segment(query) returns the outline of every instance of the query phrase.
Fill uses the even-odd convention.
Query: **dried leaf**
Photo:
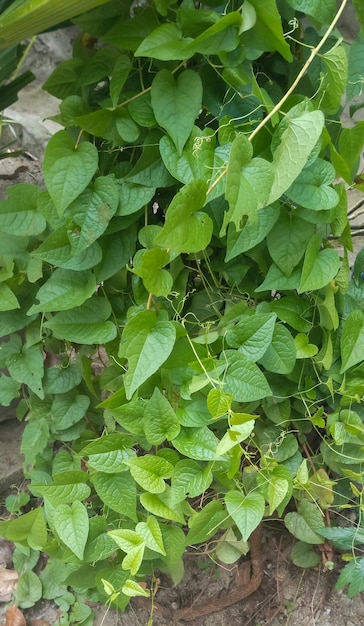
[[[49,622],[49,621],[42,619],[31,619],[29,622],[29,626],[51,626]]]
[[[6,614],[6,619],[5,626],[26,626],[26,621],[24,615],[16,605],[13,605],[7,609]]]
[[[7,569],[0,566],[0,598],[9,594],[13,592],[17,585],[18,577],[18,573],[14,570]]]

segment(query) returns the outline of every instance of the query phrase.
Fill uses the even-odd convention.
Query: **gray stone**
[[[14,420],[9,420],[0,423],[0,493],[10,489],[12,485],[17,483],[22,480],[23,475],[22,470],[23,459],[19,452],[22,433],[25,425]]]

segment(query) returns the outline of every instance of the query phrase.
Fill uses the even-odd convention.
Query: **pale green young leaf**
[[[265,505],[264,497],[259,493],[250,493],[245,496],[240,491],[229,491],[225,496],[225,500],[227,511],[234,521],[242,535],[243,541],[247,541],[252,533],[260,523],[264,515]]]
[[[280,217],[267,235],[267,243],[269,252],[274,262],[287,277],[291,276],[294,269],[302,258],[306,250],[308,241],[315,232],[315,226],[306,221],[299,218],[293,213],[289,214],[286,210],[282,209]]]
[[[60,131],[52,137],[47,146],[45,154],[43,166],[44,176],[48,191],[57,209],[59,215],[63,215],[66,208],[84,191],[94,175],[98,166],[98,153],[95,145],[85,141],[75,146],[74,142],[70,135],[65,131]]]
[[[300,540],[310,544],[322,544],[322,537],[314,531],[324,528],[325,524],[321,513],[316,504],[303,499],[298,508],[298,512],[291,512],[286,514],[284,521],[286,527],[293,536]]]
[[[207,461],[215,459],[215,452],[219,441],[212,431],[208,427],[196,428],[192,428],[182,427],[180,433],[173,441],[173,445],[179,452],[185,456],[196,460]]]
[[[228,331],[225,336],[227,344],[231,347],[237,349],[249,359],[254,362],[258,361],[264,355],[272,340],[276,317],[275,313],[256,313],[253,315],[247,315],[242,317],[241,321]]]
[[[88,271],[80,271],[80,272],[58,268],[53,272],[48,280],[41,286],[36,295],[40,304],[34,304],[29,310],[27,314],[31,315],[35,313],[53,311],[64,311],[81,305],[86,300],[92,296],[96,288],[96,281],[94,275]]]
[[[299,359],[306,358],[310,358],[316,355],[318,351],[318,347],[316,345],[309,343],[309,337],[304,333],[299,333],[295,336],[294,341],[296,353],[296,358]]]
[[[236,402],[250,402],[258,400],[271,395],[271,391],[266,379],[257,365],[250,360],[243,354],[234,350],[228,350],[222,354],[222,360],[227,362],[227,368],[224,380],[224,391],[232,394]]]
[[[225,261],[228,262],[240,254],[253,248],[264,239],[272,229],[279,217],[279,208],[276,206],[266,206],[265,208],[257,211],[256,220],[248,219],[242,230],[237,230],[233,224],[229,224],[227,235],[227,251]]]
[[[160,526],[157,520],[153,515],[149,515],[146,522],[140,522],[136,525],[135,530],[144,540],[146,547],[165,556],[166,556],[166,553],[163,542],[163,538]]]
[[[175,412],[166,397],[162,394],[160,390],[156,387],[151,397],[146,406],[144,414],[144,428],[145,434],[149,442],[153,445],[159,445],[167,439],[169,441],[175,438],[178,434],[180,430],[180,425]]]
[[[180,74],[176,80],[173,74],[168,70],[164,69],[159,71],[152,83],[151,96],[152,108],[157,121],[160,126],[165,129],[173,141],[177,149],[178,154],[181,156],[183,148],[187,141],[190,135],[202,105],[202,83],[199,74],[192,70],[186,70]]]
[[[321,289],[330,283],[331,280],[335,277],[339,270],[340,266],[340,258],[336,250],[330,248],[320,249],[321,239],[319,235],[314,235],[308,243],[303,264],[301,279],[299,287],[299,293]]]
[[[120,529],[108,531],[108,536],[112,538],[116,543],[120,549],[126,553],[128,553],[135,548],[141,546],[145,543],[143,538],[137,531],[126,528],[118,528]]]
[[[160,494],[156,494],[145,492],[140,495],[140,502],[144,509],[149,512],[158,517],[162,517],[162,518],[183,524],[185,523],[183,508],[182,504],[173,504],[171,498],[171,489],[167,484],[165,491]]]
[[[156,372],[169,356],[172,351],[175,342],[176,334],[176,329],[173,323],[168,321],[159,321],[155,311],[147,310],[139,313],[127,323],[123,333],[119,351],[119,356],[124,357],[128,359],[128,370],[125,376],[125,384],[127,399],[130,399],[139,386],[149,378],[152,374]]]
[[[121,592],[127,596],[132,597],[140,597],[138,596],[146,597],[150,597],[150,591],[144,588],[137,582],[133,580],[128,579],[122,587]],[[135,570],[138,571],[139,567]]]
[[[50,319],[44,323],[44,327],[50,329],[55,337],[59,339],[65,339],[74,343],[90,345],[93,344],[103,344],[115,339],[117,332],[114,322],[107,321],[111,314],[111,306],[108,300],[100,297],[96,297],[88,300],[79,307],[57,313]]]
[[[124,472],[120,474],[110,474],[98,472],[93,477],[93,484],[98,495],[107,507],[109,507],[114,511],[134,521],[137,521],[136,508],[136,485],[134,480],[130,474]]]
[[[255,422],[254,418],[241,423],[237,423],[231,426],[224,435],[220,441],[216,449],[216,457],[222,456],[237,445],[248,438],[254,429]],[[245,417],[254,417],[248,415]],[[238,414],[234,414],[235,416]]]
[[[296,349],[294,340],[288,329],[283,324],[276,324],[273,333],[272,340],[260,361],[264,368],[270,371],[280,374],[288,374],[293,370],[296,360]]]
[[[290,118],[287,126],[280,138],[280,143],[274,152],[273,157],[273,164],[274,181],[272,186],[268,204],[272,203],[280,197],[291,185],[300,173],[307,162],[322,133],[324,122],[324,114],[320,111],[310,111],[302,114],[296,118]]]
[[[228,516],[220,500],[213,500],[206,505],[203,509],[195,513],[190,517],[188,522],[189,530],[186,540],[186,545],[192,545],[198,543],[202,543],[214,536],[218,531],[221,526],[226,520]]]
[[[55,529],[60,538],[63,542],[78,558],[82,560],[86,544],[89,531],[89,519],[86,507],[81,502],[76,500],[71,505],[65,504],[61,504],[57,506],[54,521]]]
[[[364,358],[364,313],[359,309],[357,310],[353,310],[344,321],[343,329],[340,342],[342,363],[341,372],[343,372],[361,362]]]
[[[173,465],[164,459],[149,454],[139,457],[125,460],[124,463],[130,468],[130,472],[135,481],[144,489],[149,492],[157,494],[161,493],[165,490],[166,484],[164,480],[170,478],[173,473]]]
[[[287,196],[298,205],[310,209],[318,211],[332,209],[338,204],[339,198],[335,190],[330,186],[333,182],[335,177],[335,169],[330,163],[321,159],[316,159],[312,164],[304,168],[298,177],[286,192]]]
[[[70,206],[68,211],[72,217],[73,230],[71,237],[71,243],[74,254],[78,254],[89,246],[103,234],[116,211],[119,203],[119,198],[118,187],[114,181],[113,176],[100,176],[79,195]]]
[[[39,193],[39,189],[34,185],[22,183],[9,187],[7,191],[8,198],[0,201],[0,210],[1,230],[4,234],[25,237],[38,235],[44,231],[46,226],[46,221],[43,215],[37,209],[37,200]]]

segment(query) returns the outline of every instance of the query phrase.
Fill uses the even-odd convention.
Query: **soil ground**
[[[310,570],[303,570],[293,565],[290,556],[294,540],[285,530],[281,522],[265,522],[263,535],[264,574],[263,581],[258,591],[241,602],[222,611],[189,623],[193,626],[360,626],[364,623],[364,593],[350,601],[344,592],[333,590],[342,565],[340,555],[336,555],[334,571],[324,571],[322,567]],[[15,159],[0,161],[0,198],[5,196],[7,187],[18,182],[42,182],[40,161],[47,139],[58,127],[51,122],[43,119],[57,113],[57,100],[47,97],[41,90],[41,85],[50,73],[53,66],[70,54],[70,41],[74,35],[74,31],[68,32],[61,31],[43,36],[38,39],[28,63],[37,75],[37,81],[21,93],[19,102],[5,114],[17,122],[9,131],[8,139],[15,138],[29,154]],[[183,580],[175,589],[168,579],[162,578],[155,601],[172,608],[188,607],[209,597],[226,594],[233,583],[237,566],[224,567],[217,565],[204,554],[188,553],[185,558],[186,573]],[[10,493],[11,486],[19,480],[21,460],[19,452],[19,435],[8,438],[12,428],[22,430],[18,423],[0,422],[0,491],[3,484]],[[95,626],[149,626],[151,613],[132,603],[124,615],[103,606],[93,607],[95,614]],[[56,605],[43,601],[25,612],[28,626],[59,626],[59,615]],[[11,550],[8,544],[0,541],[0,563],[11,567]],[[167,622],[156,615],[152,618],[154,626],[183,626],[174,620]],[[5,625],[5,612],[12,595],[3,602],[0,595],[0,626]],[[351,206],[360,202],[363,197],[356,193],[349,198]],[[364,237],[355,238],[356,251],[364,245]],[[347,29],[355,28],[349,14]],[[4,417],[13,417],[11,410],[5,409]],[[364,219],[359,215],[357,222],[363,226]],[[9,449],[11,439],[13,447]],[[0,495],[0,504],[4,497]]]

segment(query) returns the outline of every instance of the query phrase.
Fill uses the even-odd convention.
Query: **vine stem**
[[[289,89],[278,103],[252,132],[248,138],[251,142],[255,136],[266,124],[281,108],[284,103],[292,93],[303,77],[313,60],[325,43],[335,27],[349,0],[343,0],[341,5],[329,27],[325,34],[316,47],[312,49],[311,53],[304,65]],[[228,171],[228,165],[210,186],[206,195],[210,194],[220,181],[224,178]]]

